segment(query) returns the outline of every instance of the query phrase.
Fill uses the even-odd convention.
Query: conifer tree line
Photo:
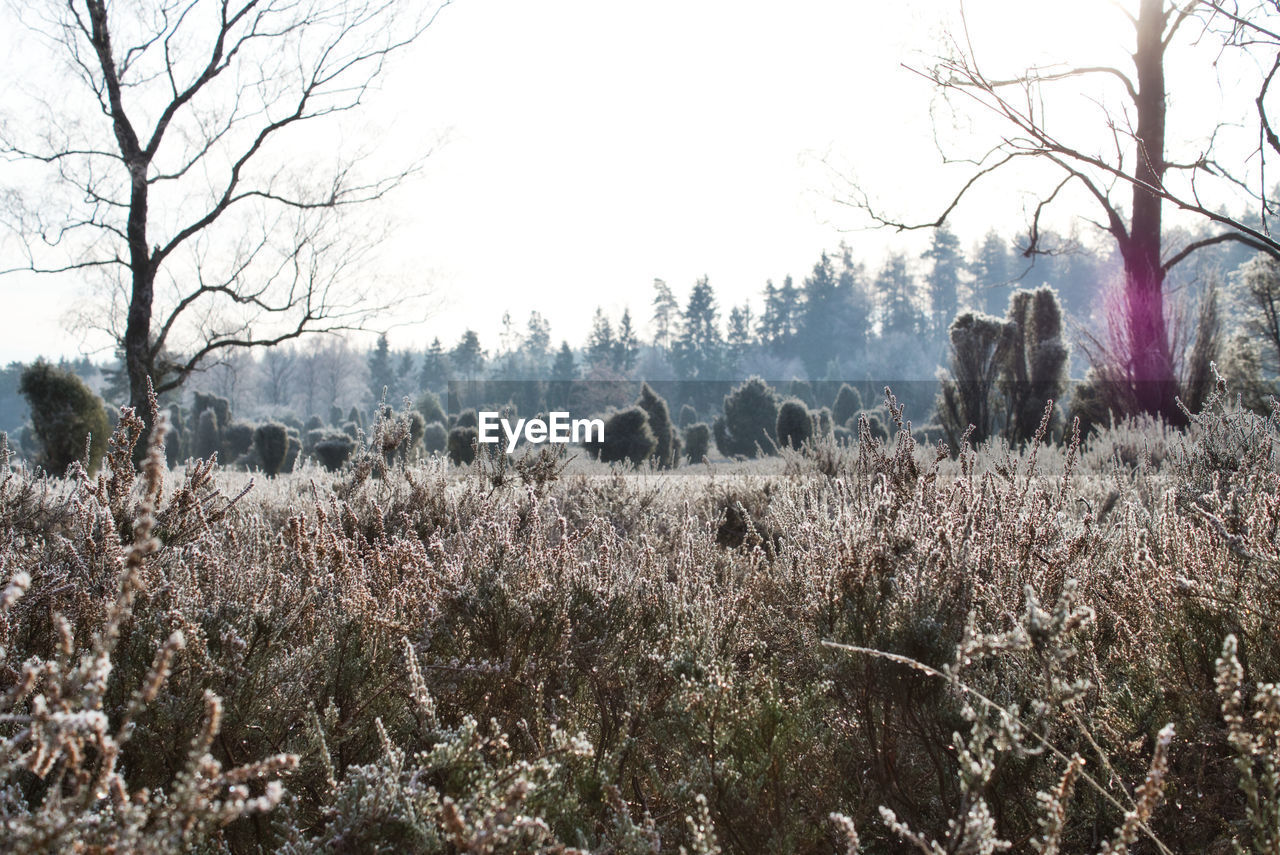
[[[320,336],[298,345],[234,353],[190,382],[188,393],[165,396],[186,438],[174,453],[209,454],[281,471],[303,453],[342,464],[379,405],[397,409],[405,398],[414,403],[423,450],[443,451],[468,439],[450,436],[464,411],[481,400],[450,401],[449,389],[482,382],[485,401],[528,416],[566,407],[590,415],[645,408],[635,395],[639,382],[667,408],[677,444],[693,426],[693,451],[713,445],[727,456],[752,455],[760,443],[796,447],[821,432],[852,439],[860,416],[880,435],[887,415],[875,407],[885,384],[893,385],[917,423],[953,445],[997,435],[1024,441],[1040,426],[1046,401],[1073,397],[1068,375],[1083,375],[1086,364],[1069,344],[1074,333],[1098,326],[1103,284],[1117,270],[1117,259],[1053,234],[1041,235],[1040,248],[1057,248],[1028,262],[1016,245],[993,230],[965,251],[955,233],[940,227],[917,257],[894,251],[871,269],[845,244],[821,255],[805,276],[767,280],[755,300],[725,306],[708,277],[699,278],[682,294],[660,278],[617,317],[597,307],[584,340],[555,339],[549,320],[537,310],[522,321],[505,312],[496,341],[485,342],[474,328],[432,339],[420,348],[394,349],[384,334],[366,351],[339,336]],[[1274,263],[1253,258],[1248,248],[1227,244],[1208,251],[1185,291],[1201,294],[1197,320],[1222,333],[1201,357],[1236,371],[1239,386],[1260,404],[1280,366],[1280,333],[1275,332],[1280,283]],[[38,445],[19,384],[26,365],[0,369],[0,428],[10,433],[10,445]],[[749,377],[770,378],[772,403],[744,438],[734,435],[726,406]],[[85,360],[59,365],[109,402],[126,399],[127,381],[119,365],[96,366]],[[1061,431],[1072,411],[1090,424],[1125,414],[1090,408],[1088,377],[1073,410],[1053,410],[1050,427]],[[661,425],[644,457],[657,453],[667,464],[681,457]],[[785,411],[783,430],[777,424],[777,407]],[[1241,320],[1222,330],[1224,316]],[[852,407],[846,389],[859,396]]]

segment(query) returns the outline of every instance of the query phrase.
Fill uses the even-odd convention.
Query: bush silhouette
[[[682,430],[698,422],[696,410],[690,404],[683,404],[679,413],[679,425]]]
[[[755,457],[760,453],[771,454],[775,451],[778,408],[775,392],[761,379],[754,376],[724,397],[723,414],[714,420],[713,429],[717,448],[722,455],[729,457],[740,455],[747,457]]]
[[[809,413],[810,419],[813,425],[815,436],[825,437],[831,435],[834,425],[832,414],[830,408],[824,406],[816,410],[811,410]]]
[[[89,438],[89,460],[84,463],[91,473],[95,471],[107,449],[110,428],[102,400],[75,374],[39,360],[23,371],[19,383],[19,391],[26,399],[30,408],[34,436],[40,447],[38,463],[51,473],[62,475],[70,465],[84,454]]]
[[[449,433],[447,439],[447,448],[449,457],[456,465],[469,465],[474,461],[476,453],[475,444],[478,438],[478,431],[474,425],[457,425]],[[470,411],[474,416],[474,411]]]
[[[431,454],[444,452],[447,447],[448,431],[441,422],[435,421],[426,425],[423,434],[423,446],[427,453]]]
[[[426,391],[416,400],[415,407],[416,411],[420,413],[426,423],[438,422],[443,423],[447,421],[447,415],[438,397],[432,391]]]
[[[1005,320],[969,311],[958,315],[948,331],[951,345],[951,372],[943,379],[938,398],[937,418],[953,450],[970,424],[975,428],[969,438],[975,445],[998,433],[1014,444],[1029,442],[1038,428],[1049,400],[1058,401],[1066,391],[1068,350],[1062,334],[1062,312],[1055,292],[1047,286],[1032,291],[1018,290],[1012,295]],[[1049,426],[1052,430],[1058,413],[1055,406]]]
[[[696,422],[686,428],[684,436],[685,455],[687,460],[692,464],[698,464],[702,462],[709,452],[711,436],[711,429],[706,423]]]
[[[638,406],[613,413],[605,419],[603,442],[583,443],[589,453],[603,462],[608,463],[626,460],[637,466],[656,452],[658,441],[649,425],[646,412]]]
[[[289,435],[284,424],[269,422],[260,425],[254,430],[253,442],[256,447],[260,464],[264,473],[269,477],[274,477],[284,469],[289,447]]]
[[[1067,388],[1067,366],[1069,351],[1063,336],[1062,311],[1055,292],[1047,286],[1032,291],[1018,290],[1011,296],[1007,319],[1012,326],[1013,338],[1003,366],[1000,387],[1007,399],[1008,419],[1004,435],[1013,444],[1029,442],[1038,428],[1049,400],[1059,401]],[[1055,407],[1047,430],[1053,431],[1059,410]]]
[[[971,424],[974,428],[969,438],[975,445],[989,438],[997,429],[998,408],[994,396],[1003,366],[1015,335],[1011,325],[998,318],[970,311],[959,314],[952,323],[948,332],[951,348],[951,376],[943,379],[939,393],[937,417],[953,450],[958,448],[960,439]]]
[[[290,429],[287,440],[287,447],[284,464],[281,471],[284,473],[292,473],[295,469],[298,460],[302,451],[302,445],[301,438]]]
[[[832,406],[832,417],[835,425],[846,425],[863,407],[860,393],[854,388],[846,383],[840,386]]]
[[[254,436],[255,426],[247,422],[237,421],[225,427],[221,432],[222,445],[221,450],[221,457],[224,463],[228,464],[239,461],[251,448]]]
[[[796,378],[789,383],[788,395],[792,398],[799,400],[808,408],[814,407],[816,402],[812,385],[808,381]]]
[[[649,385],[644,383],[636,405],[646,413],[649,428],[657,442],[653,455],[660,468],[669,468],[675,465],[678,452],[674,447],[679,444],[679,439],[671,422],[666,401],[655,393]]]
[[[202,410],[198,417],[192,451],[195,456],[204,459],[208,459],[221,450],[221,433],[215,409]]]
[[[210,410],[214,412],[219,428],[223,428],[231,423],[231,402],[226,398],[211,394],[196,392],[194,396],[192,410],[192,420],[197,422],[204,411]]]
[[[314,456],[327,471],[334,472],[340,470],[350,457],[355,447],[355,442],[346,434],[338,432],[332,432],[315,443],[313,449]]]
[[[798,400],[792,399],[783,403],[779,411],[776,426],[776,434],[779,447],[797,449],[813,437],[813,421],[805,404]]]

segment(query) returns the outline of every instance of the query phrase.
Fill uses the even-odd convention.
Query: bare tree
[[[35,0],[17,7],[22,24],[69,69],[69,78],[49,75],[52,90],[22,119],[0,124],[0,151],[7,159],[45,167],[51,182],[39,189],[39,203],[13,190],[6,209],[23,258],[3,272],[100,273],[113,298],[104,323],[121,348],[135,408],[144,403],[148,376],[160,392],[179,386],[210,357],[230,350],[273,345],[310,332],[360,328],[378,308],[365,289],[370,235],[359,233],[343,212],[382,199],[417,169],[419,158],[401,168],[366,168],[374,159],[327,149],[321,123],[359,108],[391,57],[417,41],[448,1],[421,3],[397,0],[155,0],[114,5],[103,0]]]
[[[1131,68],[1097,65],[1035,67],[1007,79],[989,76],[977,56],[965,22],[952,43],[952,55],[921,71],[951,103],[970,103],[1005,123],[993,146],[976,156],[946,156],[949,162],[971,164],[968,179],[935,219],[927,222],[907,222],[885,215],[856,182],[844,201],[868,213],[874,222],[900,230],[935,228],[946,222],[966,195],[984,179],[1015,164],[1033,162],[1056,174],[1031,213],[1024,255],[1030,258],[1043,251],[1041,217],[1069,185],[1080,186],[1101,214],[1090,221],[1115,239],[1124,267],[1124,290],[1110,341],[1123,343],[1122,353],[1095,354],[1095,358],[1119,360],[1105,375],[1114,387],[1110,398],[1124,401],[1128,409],[1157,414],[1176,424],[1185,420],[1176,403],[1180,382],[1163,286],[1169,270],[1203,247],[1233,240],[1280,257],[1280,245],[1266,227],[1267,202],[1262,182],[1253,188],[1243,166],[1233,170],[1218,161],[1220,125],[1208,128],[1201,143],[1184,157],[1170,156],[1166,140],[1167,98],[1164,66],[1181,33],[1190,41],[1216,31],[1223,50],[1232,45],[1257,51],[1256,16],[1276,11],[1274,0],[1259,3],[1247,12],[1208,0],[1136,0],[1137,13],[1121,10],[1132,25],[1135,41]],[[1053,89],[1067,81],[1099,84],[1092,94],[1105,113],[1101,127],[1113,142],[1109,150],[1073,143],[1046,119],[1046,104],[1052,103]],[[1162,214],[1166,204],[1198,215],[1221,230],[1171,249],[1164,245]],[[1262,222],[1251,211],[1233,216],[1201,195],[1209,184],[1244,203],[1262,202]],[[1280,141],[1270,135],[1264,102],[1271,76],[1280,68],[1280,52],[1277,48],[1275,65],[1262,83],[1258,103],[1263,140],[1280,153]],[[1280,39],[1264,27],[1266,39],[1280,49]]]
[[[289,406],[292,399],[298,372],[298,354],[290,347],[282,346],[268,349],[263,354],[257,365],[258,388],[260,400],[270,407],[278,409]]]
[[[310,357],[315,363],[315,373],[322,396],[320,400],[322,407],[337,405],[346,408],[353,405],[360,406],[366,402],[368,365],[367,361],[353,351],[345,338],[334,336],[314,339]]]

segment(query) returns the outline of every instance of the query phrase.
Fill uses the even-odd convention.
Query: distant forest
[[[252,418],[327,416],[334,408],[368,410],[384,397],[393,405],[430,389],[445,399],[449,382],[478,380],[531,381],[733,381],[756,375],[774,380],[847,381],[874,390],[885,384],[926,381],[930,389],[906,397],[918,406],[932,401],[933,381],[949,362],[947,327],[966,308],[1003,317],[1013,290],[1047,285],[1056,291],[1071,331],[1102,329],[1105,323],[1105,292],[1118,275],[1119,262],[1111,249],[1057,235],[1040,235],[1041,253],[1025,258],[1016,242],[993,231],[967,250],[946,227],[933,231],[929,248],[916,258],[896,251],[871,270],[846,243],[820,256],[806,275],[767,281],[757,298],[738,305],[722,305],[710,280],[701,278],[685,291],[659,279],[617,318],[598,309],[585,339],[558,337],[540,311],[520,320],[504,313],[498,341],[485,341],[471,328],[403,350],[391,350],[384,335],[367,351],[336,335],[318,335],[299,343],[250,352],[234,350],[188,383],[181,394],[210,393],[230,400],[236,412]],[[1189,319],[1209,284],[1218,285],[1227,334],[1239,337],[1248,307],[1239,285],[1240,270],[1255,254],[1244,245],[1226,243],[1199,251],[1195,264],[1179,267],[1167,286],[1175,307]],[[117,361],[95,363],[83,358],[60,364],[78,374],[111,405],[128,401],[127,385]],[[27,419],[26,404],[17,389],[22,363],[0,368],[0,429],[16,434]],[[1071,356],[1071,376],[1081,376],[1087,364],[1077,347]],[[1200,235],[1170,233],[1168,244],[1175,247]],[[930,414],[915,412],[922,423]]]

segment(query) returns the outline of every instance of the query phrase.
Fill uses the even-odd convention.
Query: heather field
[[[48,479],[12,462],[0,482],[0,830],[6,852],[865,852],[1280,852],[1280,483],[1274,451],[1278,422],[1245,413],[1215,394],[1187,434],[1136,422],[1101,431],[1088,442],[942,451],[917,445],[905,429],[842,446],[829,439],[761,461],[639,471],[543,453],[455,466],[442,459],[388,462],[379,444],[395,425],[380,422],[341,473],[307,463],[273,480],[196,461],[170,471],[159,448],[138,474],[128,461],[141,424],[124,417],[101,475]]]

